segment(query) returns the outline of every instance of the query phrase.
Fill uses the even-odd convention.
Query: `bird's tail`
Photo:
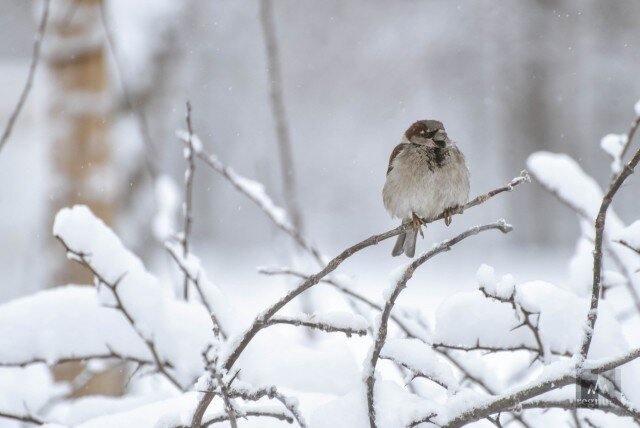
[[[404,253],[410,258],[414,257],[417,238],[418,230],[413,228],[410,228],[398,236],[392,252],[392,256],[398,256]]]

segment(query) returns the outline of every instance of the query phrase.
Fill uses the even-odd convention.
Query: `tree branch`
[[[40,60],[42,43],[45,33],[48,20],[51,0],[44,0],[43,10],[35,39],[33,46],[32,57],[26,81],[17,103],[12,112],[9,118],[1,138],[0,139],[0,152],[2,151],[12,132],[14,126],[25,104],[32,87],[36,71]]]
[[[135,321],[128,311],[125,307],[117,290],[118,283],[122,278],[118,279],[115,283],[110,283],[98,272],[94,268],[86,257],[86,254],[76,251],[70,248],[61,236],[55,236],[61,242],[68,254],[72,255],[72,259],[77,261],[91,271],[94,276],[99,282],[107,287],[112,293],[116,302],[115,308],[119,310],[125,317],[136,333],[145,344],[150,351],[158,371],[177,388],[181,391],[186,390],[180,384],[169,372],[166,368],[166,364],[162,362],[158,353],[155,343],[150,339],[145,338],[143,334],[137,329]]]
[[[485,231],[494,229],[499,230],[504,233],[510,232],[513,228],[503,220],[492,223],[473,227],[451,239],[444,241],[418,257],[406,267],[402,275],[398,280],[388,297],[381,315],[380,323],[375,343],[372,349],[369,363],[364,375],[367,388],[367,397],[369,420],[371,428],[376,428],[374,400],[375,370],[382,349],[386,340],[388,323],[391,311],[395,304],[396,300],[411,278],[418,267],[436,255],[449,250],[457,243],[469,237]]]
[[[580,347],[580,356],[583,361],[587,358],[588,353],[591,343],[598,315],[598,305],[600,297],[602,266],[602,252],[603,240],[607,211],[616,193],[627,178],[633,173],[636,166],[640,161],[640,148],[628,163],[624,165],[623,169],[618,176],[612,183],[603,198],[595,223],[595,235],[594,252],[592,292],[590,308],[587,316],[587,320],[584,337]],[[634,122],[632,129],[635,130],[640,123],[640,118]]]
[[[185,184],[185,200],[183,212],[184,218],[184,227],[181,241],[183,252],[183,257],[186,258],[189,252],[189,239],[191,230],[192,220],[193,190],[193,182],[195,171],[195,163],[193,141],[193,133],[191,117],[191,104],[187,101],[186,106],[187,111],[186,116],[186,121],[188,132],[188,138],[187,147],[185,150],[185,157],[187,161],[187,167],[184,178]],[[183,285],[183,298],[188,301],[189,276],[185,271]]]
[[[43,425],[47,423],[31,415],[18,415],[10,413],[4,412],[0,412],[0,418],[4,418],[14,420],[19,422],[28,423],[36,425]]]

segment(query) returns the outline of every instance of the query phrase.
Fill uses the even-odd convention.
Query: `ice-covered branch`
[[[364,337],[367,333],[368,323],[363,317],[346,312],[333,312],[331,313],[310,314],[312,315],[303,314],[296,316],[274,316],[268,321],[267,325],[286,324],[311,328],[326,332],[340,332],[345,334],[349,337],[354,334]]]
[[[12,132],[14,126],[23,108],[32,87],[37,67],[40,61],[42,42],[45,34],[49,13],[51,0],[44,0],[42,13],[37,32],[35,38],[31,60],[26,82],[23,88],[18,101],[9,118],[0,140],[0,152],[1,152]]]
[[[408,282],[412,277],[416,269],[433,257],[443,252],[448,251],[455,245],[461,241],[469,237],[488,230],[498,230],[504,233],[510,232],[513,228],[502,219],[496,222],[480,226],[473,227],[451,239],[442,242],[418,257],[406,267],[388,294],[384,308],[380,316],[380,323],[377,332],[375,342],[370,352],[370,358],[365,369],[364,377],[367,388],[367,399],[369,418],[371,428],[376,428],[375,401],[374,396],[375,374],[376,366],[382,350],[387,338],[387,327],[391,312],[399,295],[406,287]]]

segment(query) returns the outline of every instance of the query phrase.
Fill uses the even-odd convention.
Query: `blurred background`
[[[155,218],[163,206],[181,204],[185,163],[176,130],[185,128],[185,101],[193,105],[193,126],[206,148],[244,175],[262,182],[279,205],[296,207],[305,234],[329,256],[368,236],[396,226],[382,207],[381,194],[389,155],[409,124],[418,119],[440,119],[468,159],[474,196],[503,184],[523,170],[528,154],[540,150],[569,153],[603,185],[609,181],[609,159],[599,146],[600,138],[609,132],[626,133],[640,90],[640,2],[583,0],[502,2],[486,0],[453,2],[446,0],[403,1],[275,0],[270,2],[186,0],[53,0],[34,86],[0,160],[0,301],[63,283],[86,281],[71,265],[50,235],[52,218],[60,207],[76,203],[88,203],[155,272],[168,268]],[[511,272],[523,280],[532,276],[561,281],[579,229],[574,215],[532,183],[454,219],[451,229],[435,223],[426,229],[422,249],[469,225],[504,217],[517,228],[509,237],[487,236],[444,256],[442,264],[421,274],[424,281],[440,282],[443,295],[474,284],[474,272],[481,262],[494,263],[500,273]],[[258,280],[255,265],[288,264],[289,243],[252,204],[202,164],[196,166],[193,248],[238,304],[247,304],[244,285]],[[44,2],[0,0],[0,117],[3,128],[24,86]],[[364,289],[369,283],[386,284],[387,273],[401,262],[390,257],[392,243],[387,242],[345,263]],[[636,176],[615,203],[623,219],[639,209]],[[278,116],[289,136],[292,165],[283,167]],[[174,230],[181,230],[181,216],[177,209]]]

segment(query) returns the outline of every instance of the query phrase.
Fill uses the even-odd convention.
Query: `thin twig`
[[[201,275],[199,274],[195,276],[191,273],[189,269],[184,265],[183,261],[176,251],[180,250],[174,247],[167,242],[164,246],[178,267],[191,282],[194,286],[199,296],[201,301],[210,315],[213,325],[213,331],[216,336],[220,335],[223,339],[227,339],[227,335],[214,312],[211,303],[205,295],[201,281]]]
[[[193,131],[191,117],[191,105],[189,101],[186,104],[186,121],[188,132],[188,139],[186,152],[187,168],[185,172],[185,187],[184,222],[183,234],[181,241],[183,252],[183,256],[185,260],[189,252],[189,239],[191,231],[192,221],[193,189],[193,182],[195,171],[195,163],[193,141]],[[189,276],[185,271],[183,285],[183,298],[188,301]]]
[[[359,328],[348,326],[338,326],[327,323],[320,322],[316,322],[311,319],[307,320],[289,317],[273,317],[266,323],[269,325],[283,324],[287,325],[300,326],[322,331],[327,332],[338,332],[346,334],[349,338],[352,335],[364,336],[368,333],[366,328]]]
[[[448,251],[457,243],[469,237],[485,231],[495,229],[507,234],[513,228],[502,220],[497,222],[471,228],[451,239],[444,241],[418,257],[406,267],[402,275],[398,280],[386,301],[384,308],[382,312],[375,342],[373,346],[364,379],[367,387],[367,399],[369,420],[371,428],[376,428],[374,398],[375,374],[375,369],[387,336],[387,328],[391,311],[395,305],[396,300],[411,278],[417,268],[436,255]]]
[[[294,419],[292,417],[281,412],[272,411],[266,410],[248,410],[243,412],[243,416],[248,417],[268,417],[272,418],[292,424]],[[200,426],[203,428],[207,428],[211,425],[229,420],[229,416],[225,413],[224,415],[215,416],[205,422]]]
[[[31,90],[38,65],[40,61],[42,43],[45,33],[48,20],[51,0],[44,0],[43,10],[35,39],[33,46],[31,61],[26,81],[17,103],[12,112],[9,118],[1,138],[0,139],[0,152],[2,151],[12,132],[14,126],[21,112]]]
[[[583,361],[587,358],[588,352],[590,348],[595,327],[598,315],[598,307],[600,296],[602,268],[602,254],[603,240],[606,218],[608,209],[612,202],[615,195],[627,178],[633,173],[636,166],[640,161],[640,148],[628,163],[624,165],[623,169],[618,176],[613,182],[604,196],[595,223],[595,235],[593,265],[593,274],[592,291],[590,307],[587,317],[584,336],[580,348],[580,356]],[[633,128],[637,128],[640,124],[640,120],[635,120]]]
[[[47,423],[31,415],[18,415],[10,413],[4,412],[0,412],[0,418],[4,418],[14,420],[19,422],[35,424],[36,425],[43,425]]]

